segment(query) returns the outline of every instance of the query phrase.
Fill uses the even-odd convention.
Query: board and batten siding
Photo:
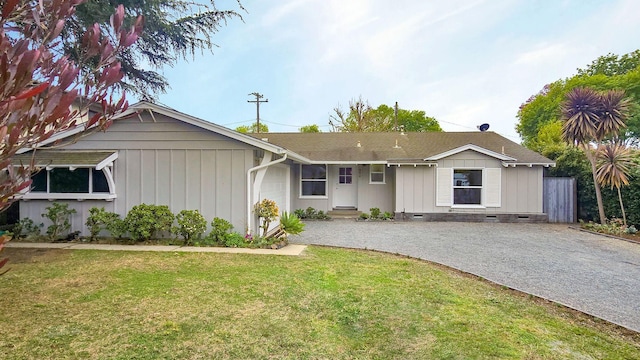
[[[154,121],[146,111],[141,115],[142,121],[136,117],[117,121],[105,132],[94,133],[64,148],[71,150],[118,150],[118,158],[113,166],[117,198],[111,202],[105,201],[66,201],[79,212],[73,218],[73,231],[79,230],[86,234],[84,222],[91,206],[103,207],[109,211],[113,211],[124,217],[133,206],[143,203],[169,206],[174,215],[183,210],[199,210],[209,223],[216,216],[230,221],[236,229],[243,231],[246,227],[246,171],[254,165],[254,148],[238,141],[156,113]],[[27,216],[37,221],[51,201],[31,201],[21,203],[21,217]]]
[[[393,212],[394,204],[395,174],[395,168],[384,166],[385,176],[385,184],[370,184],[370,165],[360,165],[361,168],[359,172],[358,183],[358,189],[357,206],[358,210],[369,214],[371,208],[379,208],[382,213],[387,212]]]
[[[543,171],[541,167],[531,167],[521,166],[504,168],[499,160],[474,151],[468,150],[439,161],[437,166],[430,167],[425,165],[414,166],[401,166],[396,169],[396,197],[395,212],[420,213],[464,212],[493,213],[511,213],[515,214],[534,213],[542,213],[542,179]],[[447,204],[452,204],[452,172],[453,168],[484,169],[483,195],[489,201],[485,203],[486,208],[453,208]],[[489,184],[490,179],[500,178],[499,189],[495,181]]]

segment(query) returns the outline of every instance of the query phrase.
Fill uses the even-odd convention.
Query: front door
[[[337,165],[335,169],[333,177],[334,181],[333,204],[333,208],[357,208],[357,180],[358,182],[357,166],[353,165]]]

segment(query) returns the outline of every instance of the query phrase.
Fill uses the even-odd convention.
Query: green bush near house
[[[88,228],[90,232],[90,240],[95,241],[102,230],[106,230],[115,238],[119,238],[127,232],[126,227],[119,214],[113,212],[109,212],[102,208],[93,207],[89,211],[89,216],[86,221],[85,224]]]
[[[155,205],[141,204],[133,207],[127,214],[124,220],[127,229],[133,240],[138,241],[143,241],[155,238],[157,234],[164,231],[170,232],[175,217],[167,205]]]
[[[298,234],[304,231],[305,224],[300,220],[296,214],[289,213],[285,211],[281,214],[280,219],[280,227],[284,230],[287,235],[293,235]]]
[[[49,220],[53,223],[48,227],[46,232],[50,240],[56,240],[71,228],[70,216],[76,213],[76,209],[69,209],[68,204],[64,204],[55,202],[50,206],[45,208],[46,212],[41,215]]]
[[[173,233],[183,236],[186,245],[191,245],[194,239],[200,239],[206,230],[207,222],[204,217],[200,214],[198,210],[181,210],[176,217],[177,224],[179,225],[172,228]]]

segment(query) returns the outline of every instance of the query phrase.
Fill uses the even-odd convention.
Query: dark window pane
[[[350,168],[345,168],[345,174],[351,176],[352,174],[352,168],[348,167]]]
[[[347,169],[343,168],[339,168],[339,174],[340,176],[345,175],[345,170]]]
[[[302,165],[302,179],[326,179],[326,169],[325,165]]]
[[[384,182],[384,173],[371,173],[371,182]]]
[[[31,176],[32,182],[31,187],[31,191],[34,192],[46,192],[47,190],[47,172],[46,170],[42,170]]]
[[[109,193],[109,188],[107,180],[105,175],[103,171],[102,170],[98,170],[92,169],[93,194],[94,193]]]
[[[344,176],[339,176],[339,183],[342,184],[351,184],[352,182],[352,176],[350,175],[342,175]]]
[[[49,171],[50,183],[50,193],[89,193],[89,169],[85,168],[75,169],[74,171],[64,168],[56,168]]]
[[[482,170],[454,170],[454,186],[482,186]]]
[[[454,204],[462,204],[481,205],[481,188],[454,188]]]
[[[326,195],[326,181],[302,181],[302,196],[322,196]]]

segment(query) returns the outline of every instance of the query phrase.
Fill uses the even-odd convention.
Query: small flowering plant
[[[263,234],[266,234],[269,228],[271,222],[277,218],[279,214],[279,210],[277,205],[275,201],[267,199],[263,199],[263,200],[255,205],[254,210],[255,214],[262,219],[261,227],[263,230]]]

